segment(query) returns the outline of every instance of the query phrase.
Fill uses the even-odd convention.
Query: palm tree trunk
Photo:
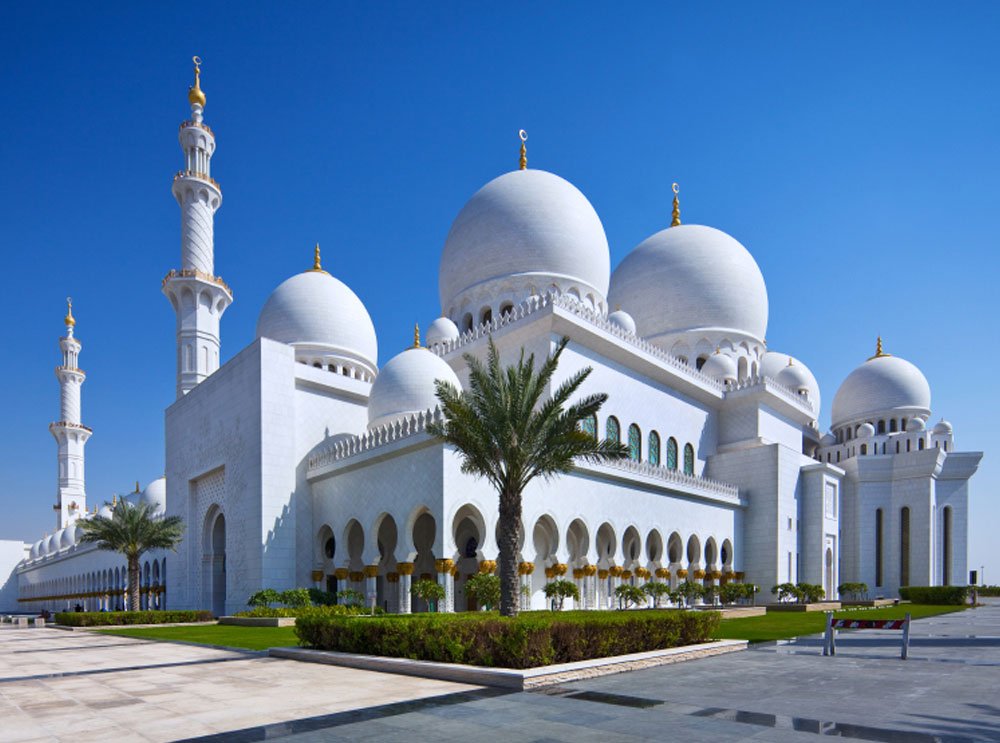
[[[128,556],[128,610],[137,612],[140,608],[140,566],[138,557]]]
[[[517,616],[519,603],[519,585],[517,564],[521,515],[521,493],[505,491],[500,494],[499,511],[499,561],[501,588],[500,611],[501,616]]]

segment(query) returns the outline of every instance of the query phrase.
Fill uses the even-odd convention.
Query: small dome
[[[150,483],[143,491],[138,500],[139,503],[149,505],[155,513],[162,512],[165,510],[166,500],[166,486],[165,477],[160,477]]]
[[[836,437],[830,433],[826,433],[821,439],[821,446],[826,447],[832,446],[836,445]]]
[[[543,295],[555,285],[564,293],[576,289],[582,299],[592,294],[596,305],[606,302],[610,270],[609,248],[603,226],[594,208],[579,190],[563,178],[542,170],[527,169],[510,172],[493,179],[473,195],[456,217],[445,240],[439,270],[439,290],[441,305],[453,318],[466,307],[475,315],[482,305],[503,297],[517,303],[527,298],[532,290]]]
[[[29,559],[36,559],[40,556],[41,544],[41,540],[34,543],[30,549],[29,554]]]
[[[814,415],[818,417],[821,406],[821,395],[818,383],[808,366],[798,359],[787,354],[768,350],[764,355],[760,367],[760,374],[774,379],[783,385],[798,391],[800,390],[787,382],[781,382],[779,376],[788,368],[790,359],[796,376],[794,377],[796,384],[804,384],[808,392],[808,397],[813,406]],[[786,380],[791,381],[786,375]]]
[[[628,254],[615,270],[611,278],[609,300],[632,309],[639,334],[654,343],[664,344],[667,336],[690,331],[720,331],[749,337],[759,342],[765,337],[768,317],[768,297],[763,277],[751,254],[736,240],[722,231],[702,225],[681,225],[665,229],[649,237]]]
[[[266,337],[295,347],[297,358],[308,360],[317,357],[328,357],[359,363],[374,375],[377,365],[377,341],[374,327],[365,306],[347,285],[322,270],[309,270],[291,277],[279,285],[268,298],[259,315],[256,330],[256,338]]]
[[[857,431],[856,437],[860,439],[867,439],[873,437],[875,434],[875,427],[870,423],[866,422],[860,426]]]
[[[456,389],[461,390],[461,385],[455,373],[445,361],[427,349],[415,347],[406,350],[393,358],[381,369],[372,386],[368,406],[369,429],[411,414],[427,410],[439,404],[435,393],[435,379],[451,383]]]
[[[811,384],[815,381],[812,376],[804,366],[793,363],[787,365],[780,371],[775,379],[778,383],[799,394],[809,394]]]
[[[59,533],[55,533],[49,536],[45,541],[45,553],[43,554],[50,555],[55,554],[59,549],[59,540],[57,534]]]
[[[931,398],[929,386],[925,377],[915,365],[899,357],[882,355],[873,357],[851,372],[839,388],[834,398],[831,415],[834,427],[878,414],[893,411],[917,415],[929,416]]]
[[[937,435],[950,435],[954,432],[951,423],[943,419],[933,427],[933,433]]]
[[[98,515],[105,518],[111,518],[113,514],[112,508],[110,504],[105,503],[99,508]]]
[[[74,537],[76,529],[75,525],[70,525],[58,532],[60,549],[64,549],[72,547],[76,542]]]
[[[455,340],[459,337],[459,330],[453,321],[446,317],[442,316],[434,320],[427,329],[425,336],[426,345],[431,346]]]
[[[921,432],[926,430],[926,424],[920,417],[913,417],[906,422],[906,432]]]
[[[635,321],[629,313],[619,309],[608,315],[608,321],[613,324],[618,326],[626,332],[635,335],[636,333],[636,325]]]
[[[720,381],[735,382],[737,378],[737,363],[729,356],[718,351],[707,359],[702,367],[701,372],[704,374]]]

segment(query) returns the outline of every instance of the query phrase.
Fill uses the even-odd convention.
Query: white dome
[[[160,477],[149,484],[143,491],[138,501],[141,504],[147,504],[153,509],[154,513],[165,511],[166,499],[166,486],[165,477]]]
[[[105,518],[111,518],[113,513],[112,508],[109,503],[105,503],[99,508],[98,515]]]
[[[736,240],[722,231],[702,225],[681,225],[663,230],[649,237],[628,254],[615,270],[611,279],[609,301],[631,308],[640,335],[654,343],[662,337],[697,330],[721,331],[750,337],[760,342],[766,335],[768,312],[768,297],[763,277],[751,254]]]
[[[296,348],[297,358],[331,357],[349,361],[359,362],[374,374],[377,364],[377,341],[374,327],[365,306],[349,287],[323,270],[310,270],[291,277],[279,285],[271,294],[261,310],[256,327],[256,338],[264,337],[286,343]]]
[[[875,427],[870,423],[867,422],[858,427],[856,437],[860,439],[865,439],[872,438],[875,434]]]
[[[729,356],[720,352],[716,352],[706,360],[701,370],[702,373],[720,381],[736,381],[737,377],[737,363]]]
[[[544,294],[556,285],[561,292],[577,291],[582,299],[592,294],[595,303],[603,307],[608,289],[610,261],[607,239],[599,217],[587,198],[573,185],[559,176],[540,170],[529,169],[510,172],[493,179],[473,195],[456,217],[446,238],[439,267],[439,290],[441,305],[453,319],[467,311],[476,314],[482,305],[490,306],[493,300],[504,298],[516,304],[529,296],[532,289],[538,294]]]
[[[834,399],[831,414],[834,427],[880,413],[899,410],[904,413],[930,415],[930,390],[926,378],[915,365],[899,357],[882,355],[873,357],[851,372],[839,388]]]
[[[48,555],[55,554],[59,548],[59,541],[56,533],[52,534],[45,541],[44,554]]]
[[[459,330],[453,321],[446,317],[442,316],[434,320],[428,328],[425,335],[425,341],[428,346],[432,346],[457,339],[460,335]]]
[[[456,389],[461,390],[461,385],[455,373],[445,361],[427,349],[418,347],[408,349],[391,359],[380,371],[371,388],[368,405],[369,428],[373,428],[406,415],[428,410],[438,404],[435,392],[435,380],[450,382]]]
[[[59,542],[60,549],[70,548],[74,545],[76,541],[74,537],[76,528],[73,524],[66,527],[58,532]]]
[[[906,424],[906,432],[921,432],[927,429],[924,421],[916,416],[908,420]]]
[[[821,446],[827,447],[830,446],[834,446],[836,443],[836,437],[830,433],[826,433],[821,439]]]
[[[949,435],[953,433],[953,428],[951,423],[943,419],[933,427],[933,433],[939,435]]]
[[[628,333],[636,335],[636,323],[630,314],[620,309],[608,315],[609,322],[618,326]]]
[[[761,362],[759,373],[772,378],[784,385],[798,391],[790,382],[794,379],[796,383],[800,384],[804,383],[808,393],[808,397],[813,406],[814,415],[818,418],[821,407],[821,397],[819,385],[809,368],[798,359],[783,353],[768,350],[765,354]],[[792,368],[796,370],[794,378],[786,376],[783,383],[779,377],[788,367],[789,360],[793,361]]]
[[[35,559],[39,557],[41,553],[41,548],[42,542],[39,540],[33,544],[30,550],[29,555],[29,559]]]

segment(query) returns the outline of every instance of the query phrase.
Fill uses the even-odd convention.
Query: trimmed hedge
[[[706,641],[719,626],[720,616],[717,612],[651,611],[633,612],[525,612],[514,618],[501,617],[495,613],[393,615],[372,618],[326,616],[311,614],[297,618],[295,632],[303,644],[320,649],[422,660],[519,669],[677,647]]]
[[[60,625],[78,627],[120,625],[171,623],[202,622],[212,621],[214,617],[210,611],[120,611],[116,612],[60,612],[55,614],[55,622]]]
[[[235,613],[236,617],[278,617],[283,618],[292,617],[296,618],[314,614],[324,616],[370,615],[372,609],[362,606],[343,604],[317,606],[296,608],[286,607],[258,607],[247,611]],[[376,615],[383,614],[384,610],[376,606],[375,611]]]
[[[900,597],[904,600],[908,600],[916,604],[951,605],[962,605],[966,603],[969,588],[965,586],[906,586],[899,589]]]

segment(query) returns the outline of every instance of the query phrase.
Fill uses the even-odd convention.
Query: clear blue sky
[[[888,351],[916,362],[930,381],[934,414],[953,421],[958,448],[988,452],[972,484],[970,566],[986,565],[986,577],[1000,583],[998,428],[997,236],[1000,3],[964,2],[943,10],[939,3],[545,3],[539,10],[512,3],[173,3],[8,3],[0,34],[0,95],[6,106],[0,222],[6,284],[0,298],[3,321],[0,538],[36,539],[53,524],[56,449],[46,425],[58,417],[58,386],[54,375],[66,295],[73,295],[82,350],[84,422],[96,431],[87,448],[87,484],[91,504],[163,473],[163,409],[174,399],[174,316],[159,280],[179,263],[179,211],[170,193],[171,176],[183,166],[176,126],[187,117],[192,54],[202,56],[207,121],[218,136],[213,170],[225,197],[216,219],[216,270],[236,292],[222,324],[224,359],[251,342],[259,308],[276,284],[310,265],[313,243],[323,247],[324,267],[350,285],[367,305],[376,326],[382,363],[411,342],[413,322],[425,325],[438,314],[437,275],[441,245],[454,216],[479,185],[516,166],[519,127],[529,131],[529,164],[567,177],[587,195],[604,221],[615,266],[638,241],[669,224],[670,182],[680,182],[683,220],[721,227],[746,245],[760,264],[770,294],[769,346],[806,361],[822,385],[825,429],[833,396],[844,376],[871,354],[880,332]]]

